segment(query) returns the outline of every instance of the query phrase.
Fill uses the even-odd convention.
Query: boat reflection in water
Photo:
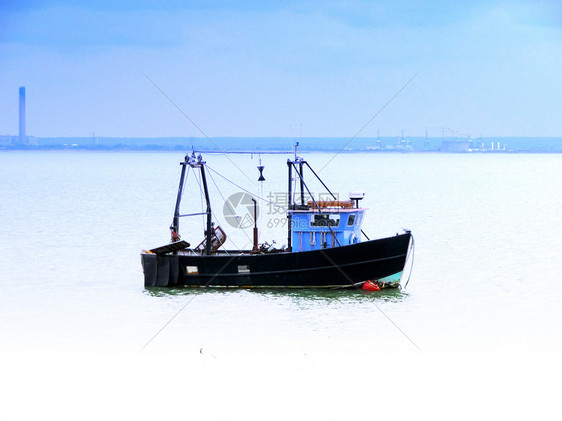
[[[290,301],[296,304],[311,303],[320,303],[324,302],[332,304],[339,302],[343,304],[355,303],[357,304],[367,302],[374,300],[378,303],[383,302],[395,303],[400,302],[408,297],[408,293],[404,290],[400,288],[386,288],[375,294],[359,290],[350,288],[338,289],[316,288],[265,288],[260,288],[242,289],[238,288],[237,291],[248,293],[266,300],[277,301]],[[154,298],[169,297],[195,296],[208,297],[223,294],[232,294],[234,289],[228,288],[192,288],[191,287],[152,287],[145,289],[145,293]]]

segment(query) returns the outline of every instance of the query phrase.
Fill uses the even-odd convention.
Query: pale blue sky
[[[184,110],[209,136],[353,136],[411,77],[420,74],[363,132],[361,136],[397,136],[402,128],[408,136],[424,136],[426,127],[449,127],[463,134],[491,136],[562,136],[562,7],[559,1],[484,1],[462,2],[440,1],[209,1],[34,1],[0,2],[0,134],[17,134],[18,122],[18,86],[27,86],[27,134],[39,136],[132,136],[202,136],[144,76],[144,72]],[[430,135],[441,135],[439,129],[430,129]]]

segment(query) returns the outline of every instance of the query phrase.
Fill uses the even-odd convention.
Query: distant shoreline
[[[418,150],[401,151],[375,150],[349,150],[321,149],[313,149],[301,148],[298,152],[315,153],[365,154],[385,154],[389,155],[402,154],[417,154],[421,155],[440,154],[470,154],[487,155],[542,154],[562,154],[562,150],[542,151],[532,150],[480,151],[467,151],[451,152],[435,150],[428,151]],[[110,147],[106,148],[66,147],[4,147],[0,146],[0,153],[5,152],[89,152],[95,153],[114,152],[131,153],[129,152],[150,153],[160,152],[165,153],[191,153],[191,148],[178,149],[162,148],[136,148],[122,147],[114,148]],[[266,154],[274,151],[261,149],[248,151],[257,154],[262,153]],[[237,151],[216,150],[217,155],[224,151],[224,154],[233,153]],[[201,149],[195,148],[195,152]],[[288,155],[292,152],[286,151]],[[204,150],[211,150],[209,147]],[[281,152],[276,150],[275,152]]]
[[[299,142],[299,150],[304,152],[379,153],[562,153],[562,137],[540,138],[523,137],[459,138],[433,137],[399,137],[357,138],[353,139],[337,137],[329,138],[303,138],[299,139],[278,137],[260,138],[217,137],[211,140],[204,138],[171,137],[164,138],[72,137],[26,137],[26,144],[21,144],[17,136],[0,136],[0,150],[54,151],[58,150],[99,151],[137,151],[168,152],[173,151],[207,150],[232,152],[247,151],[263,152],[280,151],[291,152],[295,144]]]

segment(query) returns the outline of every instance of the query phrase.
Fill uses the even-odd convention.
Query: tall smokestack
[[[25,126],[25,116],[26,112],[25,107],[25,87],[19,87],[19,144],[23,145],[27,143],[26,141]]]

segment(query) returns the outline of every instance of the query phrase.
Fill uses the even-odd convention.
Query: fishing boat
[[[145,287],[183,287],[288,288],[360,288],[374,290],[399,286],[409,256],[413,249],[413,237],[409,229],[389,238],[369,239],[362,229],[363,220],[367,209],[359,206],[365,194],[361,192],[350,193],[349,200],[338,200],[305,159],[299,156],[295,146],[294,157],[287,160],[288,176],[288,203],[286,207],[287,228],[287,245],[278,248],[267,243],[259,244],[256,211],[256,199],[252,198],[254,206],[253,248],[245,250],[225,250],[226,233],[219,225],[215,226],[207,181],[208,166],[201,153],[194,151],[181,162],[181,172],[173,220],[170,227],[171,243],[141,252]],[[180,210],[187,169],[198,172],[206,207],[202,212],[181,215]],[[203,215],[206,222],[202,241],[194,248],[179,236],[179,218]],[[330,200],[320,200],[314,197],[304,176],[305,170],[319,181],[330,194]],[[264,179],[260,165],[260,182]]]

